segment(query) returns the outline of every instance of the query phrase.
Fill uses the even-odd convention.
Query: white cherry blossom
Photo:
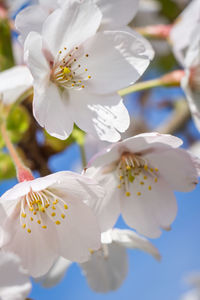
[[[158,237],[161,233],[161,228],[168,230],[176,215],[177,211],[177,205],[173,190],[188,192],[195,188],[198,181],[197,166],[198,158],[194,159],[188,152],[182,149],[177,149],[183,142],[178,138],[173,136],[156,133],[147,133],[135,136],[118,143],[114,144],[95,156],[90,164],[90,168],[86,172],[87,175],[95,178],[106,189],[106,195],[102,201],[89,203],[92,207],[99,219],[101,230],[104,231],[112,227],[121,213],[127,225],[135,229],[140,233],[149,237],[154,238]]]
[[[3,103],[8,104],[15,102],[20,95],[24,93],[27,89],[31,87],[33,83],[33,79],[31,74],[29,70],[26,66],[16,66],[2,72],[0,72],[0,99]]]
[[[102,243],[101,249],[97,251],[91,251],[92,254],[88,262],[79,264],[82,270],[87,279],[89,285],[94,291],[104,293],[114,290],[118,289],[121,285],[127,275],[128,269],[128,259],[126,249],[136,249],[141,250],[148,253],[152,255],[155,259],[160,260],[160,256],[158,251],[148,240],[129,230],[123,230],[115,228],[106,232],[102,233],[101,237]],[[48,287],[57,284],[61,280],[64,275],[64,270],[66,271],[70,265],[70,262],[63,259],[64,258],[60,258],[45,277],[43,281],[43,286]]]
[[[96,32],[101,22],[101,13],[97,6],[87,1],[81,4],[76,2],[55,10],[46,20],[43,25],[42,35],[32,31],[28,36],[25,43],[25,57],[34,78],[34,89],[33,112],[36,119],[40,125],[46,129],[49,134],[61,139],[68,138],[73,128],[74,122],[83,130],[94,135],[103,140],[116,141],[120,139],[120,132],[124,132],[129,127],[129,115],[117,91],[122,88],[134,83],[140,77],[147,67],[150,60],[143,39],[123,31],[114,31]]]
[[[0,280],[0,299],[3,300],[23,300],[27,297],[30,292],[31,288],[31,284],[29,278],[27,274],[21,267],[19,258],[15,255],[11,253],[8,253],[0,252],[0,275],[1,273]]]
[[[200,1],[198,0],[192,0],[189,4],[177,19],[171,30],[170,35],[170,40],[172,44],[173,50],[176,57],[181,64],[184,65],[184,60],[186,52],[196,34],[199,30],[200,24]]]
[[[41,276],[48,271],[58,256],[62,256],[70,260],[80,262],[86,261],[90,256],[90,249],[97,250],[100,246],[100,232],[97,220],[90,208],[82,202],[91,199],[97,199],[102,196],[102,189],[94,181],[77,174],[70,172],[59,172],[45,177],[19,183],[5,193],[0,199],[0,210],[1,218],[0,225],[1,229],[0,236],[0,246],[3,250],[16,253],[21,259],[23,267],[28,270],[29,274],[35,277]]]
[[[20,40],[23,42],[30,31],[35,31],[41,33],[43,24],[47,17],[57,8],[64,6],[68,2],[74,3],[79,1],[75,0],[38,0],[37,4],[29,6],[24,9],[17,15],[15,23],[16,27],[20,34]],[[111,29],[119,28],[125,26],[133,19],[137,12],[138,8],[138,4],[139,0],[109,0],[111,1],[103,0],[91,0],[91,3],[97,4],[102,13],[102,19],[101,23],[100,30]],[[85,1],[83,0],[79,0],[80,3]]]
[[[182,80],[181,83],[182,87],[185,92],[186,96],[188,100],[189,106],[193,117],[197,128],[200,132],[200,33],[198,32],[190,46],[187,52],[185,60],[185,75]]]

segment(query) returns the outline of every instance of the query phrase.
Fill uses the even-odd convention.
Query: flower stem
[[[1,126],[1,133],[7,148],[9,151],[10,155],[12,158],[16,168],[17,176],[19,182],[31,180],[35,179],[34,178],[29,169],[26,168],[19,157],[17,152],[10,139],[7,132],[5,124],[6,123],[2,123]]]
[[[87,163],[85,149],[84,144],[79,144],[81,156],[82,165],[83,169],[86,167]]]
[[[127,88],[118,91],[118,93],[120,96],[124,96],[131,93],[140,91],[152,88],[163,86],[165,87],[180,86],[180,84],[181,80],[184,75],[184,71],[182,70],[176,70],[174,71],[169,73],[159,78],[147,81],[137,83]]]

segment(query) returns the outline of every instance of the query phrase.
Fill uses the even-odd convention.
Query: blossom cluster
[[[93,156],[80,174],[66,170],[35,179],[29,169],[25,167],[14,149],[6,130],[6,117],[0,118],[1,134],[15,164],[19,183],[3,194],[0,198],[0,272],[6,273],[5,278],[0,279],[0,299],[25,299],[31,288],[29,276],[39,279],[44,287],[53,286],[61,280],[69,266],[74,262],[78,263],[84,273],[91,288],[99,293],[117,289],[122,283],[127,275],[128,265],[126,249],[138,249],[150,254],[159,261],[161,257],[158,250],[147,238],[157,238],[162,234],[162,230],[169,230],[177,215],[177,202],[173,191],[190,192],[197,186],[200,169],[200,160],[188,151],[180,147],[183,143],[181,139],[173,135],[156,132],[149,132],[123,138],[123,134],[130,126],[130,116],[122,98],[124,89],[131,88],[144,73],[154,56],[154,51],[149,41],[137,31],[128,26],[138,11],[139,0],[40,0],[20,10],[15,19],[15,29],[18,33],[18,43],[23,55],[23,61],[18,65],[0,73],[1,114],[9,112],[24,98],[33,94],[33,115],[39,127],[44,128],[46,134],[61,140],[67,140],[77,127],[100,141],[106,142],[106,147],[99,146],[100,151]],[[175,56],[184,69],[178,79],[186,95],[196,126],[200,131],[200,0],[193,0],[180,17],[172,26],[148,31],[164,35],[169,39]],[[120,215],[129,229],[121,229],[114,227]],[[174,76],[163,77],[163,85],[167,85],[166,78],[174,84]],[[184,34],[184,40],[179,38]]]

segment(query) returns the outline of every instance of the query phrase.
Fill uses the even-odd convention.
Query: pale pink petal
[[[97,292],[105,293],[110,291],[115,290],[120,287],[124,280],[127,274],[128,270],[128,265],[126,249],[113,243],[108,245],[102,245],[103,249],[96,252],[91,255],[91,259],[87,262],[80,265],[83,270],[84,274],[87,278],[88,283],[91,288],[92,289]]]
[[[81,4],[77,1],[70,1],[72,0],[66,2],[66,5],[63,5],[62,8],[57,9],[48,17],[44,23],[43,28],[42,34],[49,49],[55,57],[61,49],[62,50],[65,46],[68,49],[72,49],[73,47],[78,46],[84,41],[88,38],[95,34],[100,24],[102,16],[100,11],[97,6],[93,4],[88,0],[86,0]]]
[[[124,132],[128,128],[130,121],[128,112],[123,103],[119,95],[117,94],[99,95],[86,93],[86,91],[79,91],[75,92],[70,92],[70,97],[73,120],[81,129],[103,140],[114,142],[119,140],[120,136],[119,132]],[[77,109],[78,106],[79,112]]]
[[[135,229],[140,233],[151,238],[155,238],[160,236],[161,232],[160,228],[168,228],[170,224],[174,221],[177,211],[177,207],[176,200],[171,188],[165,180],[159,177],[156,183],[153,176],[148,176],[147,180],[143,180],[144,184],[140,184],[140,178],[137,176],[134,182],[130,184],[130,191],[131,195],[128,197],[124,195],[121,201],[121,207],[122,215],[126,223],[131,227]],[[142,176],[141,179],[142,182]]]
[[[155,167],[159,169],[159,172],[164,179],[171,185],[172,189],[184,192],[187,192],[193,190],[198,182],[198,176],[196,168],[192,158],[188,152],[182,149],[175,149],[173,150],[165,151],[158,153],[152,153],[147,155],[146,157],[151,164]]]

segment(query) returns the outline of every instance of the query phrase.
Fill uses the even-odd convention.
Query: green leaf
[[[11,35],[9,23],[7,19],[0,19],[0,71],[13,67],[15,63],[14,64],[14,59],[12,49]]]
[[[12,178],[16,176],[16,171],[14,165],[10,156],[6,153],[0,152],[0,180],[3,180]]]

